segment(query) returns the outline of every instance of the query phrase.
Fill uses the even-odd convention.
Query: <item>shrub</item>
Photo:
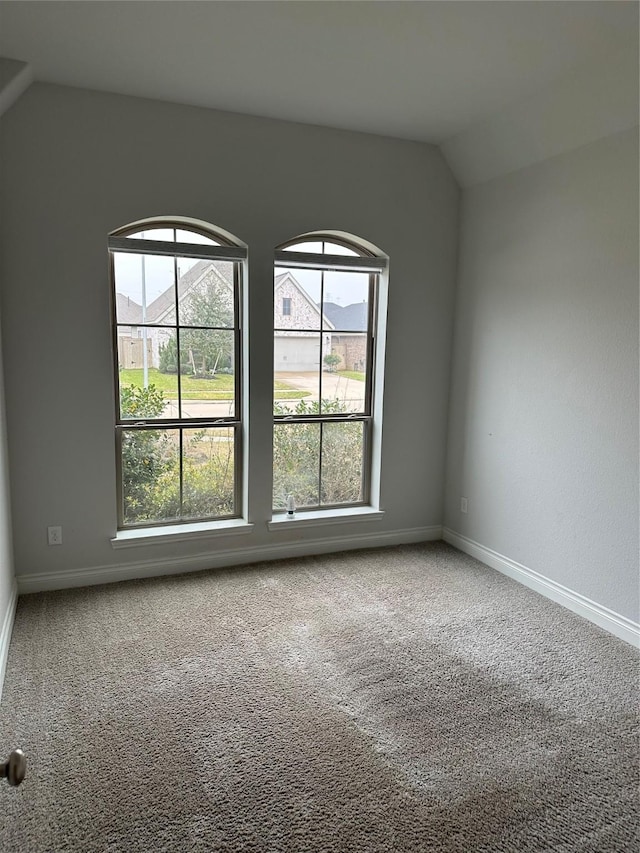
[[[324,356],[323,361],[326,367],[329,372],[336,372],[337,368],[341,361],[341,357],[335,353],[331,353]]]

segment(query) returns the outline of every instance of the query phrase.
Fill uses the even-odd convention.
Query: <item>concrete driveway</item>
[[[345,377],[338,374],[322,371],[322,398],[332,400],[337,399],[344,403],[348,411],[362,411],[365,393],[365,382]],[[319,396],[319,381],[317,372],[282,372],[275,372],[275,379],[301,390],[310,392],[309,396],[303,398],[308,401],[317,401]],[[282,405],[293,410],[298,401],[297,399],[280,401]]]

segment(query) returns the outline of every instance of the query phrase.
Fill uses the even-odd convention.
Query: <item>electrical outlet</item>
[[[468,511],[468,499],[465,497],[461,497],[460,504],[460,508],[462,513],[467,513]]]
[[[49,526],[47,529],[47,537],[49,545],[62,545],[62,526]]]

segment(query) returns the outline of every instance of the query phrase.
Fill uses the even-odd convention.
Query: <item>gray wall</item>
[[[638,131],[632,129],[465,191],[461,211],[461,238],[447,465],[445,523],[451,529],[627,617],[638,620]],[[469,497],[468,515],[460,513],[460,496]]]
[[[9,468],[7,448],[6,419],[4,405],[2,360],[0,356],[0,632],[8,612],[8,607],[12,597],[14,582],[14,572],[12,542],[10,494],[9,483]],[[2,689],[2,660],[0,660],[0,693]]]
[[[12,618],[13,613],[9,613],[9,605],[13,595],[14,579],[9,478],[9,470],[6,421],[4,398],[4,374],[0,347],[0,633],[7,618]],[[25,64],[0,58],[0,119],[15,101],[14,96],[8,91],[17,74],[22,70]],[[0,657],[0,694],[2,687],[4,662]]]
[[[146,216],[178,214],[196,217],[226,228],[250,246],[251,441],[248,454],[252,480],[250,516],[257,526],[251,536],[215,541],[215,550],[303,537],[303,532],[269,534],[264,523],[270,516],[270,420],[272,264],[274,246],[305,231],[332,227],[357,234],[381,247],[391,258],[381,496],[386,515],[380,523],[348,526],[350,532],[403,530],[441,522],[457,225],[458,189],[438,149],[426,145],[35,83],[8,114],[2,128],[2,257],[1,264],[7,412],[10,443],[16,567],[18,574],[73,569],[202,552],[203,544],[178,543],[113,552],[108,539],[115,533],[115,480],[106,237],[110,230]],[[63,547],[46,546],[46,526],[63,525]]]

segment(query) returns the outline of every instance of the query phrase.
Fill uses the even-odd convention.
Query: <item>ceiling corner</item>
[[[31,65],[25,62],[8,58],[0,57],[0,117],[21,97],[34,80],[33,69]]]

